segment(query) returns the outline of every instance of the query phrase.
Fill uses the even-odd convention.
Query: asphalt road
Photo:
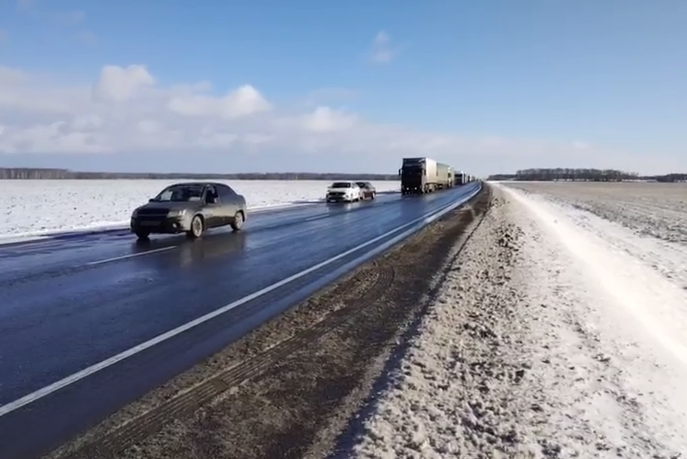
[[[7,412],[15,401],[158,336],[351,249],[475,191],[476,183],[426,196],[380,195],[377,200],[350,204],[319,204],[250,214],[243,231],[213,230],[194,242],[179,236],[157,236],[147,243],[140,243],[126,231],[0,247],[0,434],[0,458],[7,459],[37,457],[218,350],[333,280],[333,272],[368,250],[384,243],[384,239],[264,294],[214,318],[56,390],[36,394],[35,401]]]

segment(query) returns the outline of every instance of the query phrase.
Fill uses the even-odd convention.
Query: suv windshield
[[[334,182],[331,186],[331,188],[350,188],[352,187],[351,183],[347,182]]]
[[[166,188],[155,197],[152,201],[159,202],[178,202],[199,201],[202,197],[204,186],[199,184],[200,185],[173,185]]]

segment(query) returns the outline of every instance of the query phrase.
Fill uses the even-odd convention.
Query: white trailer
[[[438,178],[437,161],[430,158],[425,158],[426,176],[426,184],[437,184]]]

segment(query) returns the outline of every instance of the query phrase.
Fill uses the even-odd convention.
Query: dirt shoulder
[[[450,264],[446,280],[389,376],[364,409],[357,413],[331,458],[519,458],[524,459],[601,458],[665,459],[683,457],[686,450],[687,399],[682,388],[687,377],[684,354],[676,354],[672,345],[682,338],[673,323],[680,324],[681,292],[659,277],[632,250],[619,250],[614,244],[627,236],[623,230],[604,234],[607,224],[588,230],[594,219],[549,202],[495,186],[492,208],[459,257]]]
[[[261,327],[226,349],[116,414],[78,439],[51,454],[50,459],[77,458],[198,458],[282,458],[323,457],[332,451],[339,436],[348,426],[349,418],[359,411],[369,397],[402,333],[422,314],[441,284],[448,258],[456,254],[457,242],[466,237],[491,204],[490,189],[486,188],[468,207],[452,212],[378,259],[359,268],[355,272],[274,320]]]

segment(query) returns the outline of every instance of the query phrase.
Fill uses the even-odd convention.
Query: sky
[[[0,0],[0,167],[57,167],[78,170],[184,172],[275,172],[280,171],[397,173],[402,157],[427,156],[479,176],[533,167],[589,167],[614,168],[648,174],[687,170],[687,2],[681,0],[423,0],[328,1],[238,0],[120,0],[116,2],[72,0]]]

